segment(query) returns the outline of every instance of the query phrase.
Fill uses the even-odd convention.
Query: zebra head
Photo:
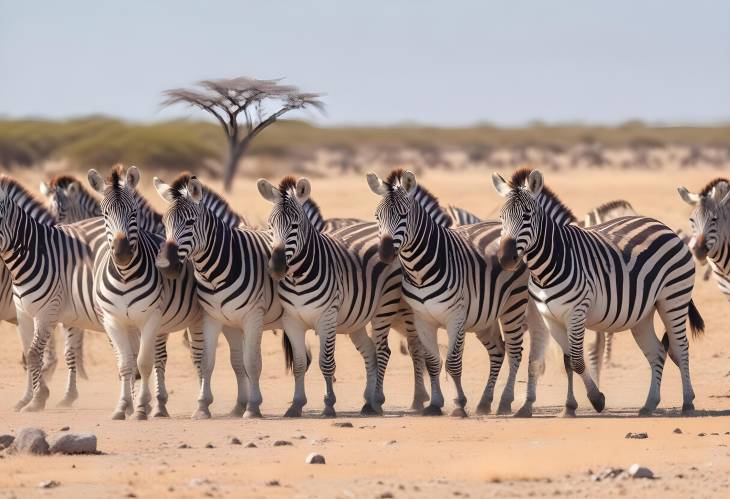
[[[135,196],[135,190],[140,178],[139,170],[134,165],[127,169],[126,173],[121,165],[115,165],[106,182],[96,170],[90,169],[88,173],[88,181],[92,188],[102,196],[100,206],[105,225],[107,240],[112,251],[112,258],[119,267],[127,267],[131,262],[136,251],[139,237],[137,219],[138,206]]]
[[[272,251],[269,263],[269,269],[271,276],[275,279],[281,279],[286,275],[291,261],[303,248],[311,226],[304,210],[304,205],[309,198],[311,191],[311,185],[305,177],[297,181],[292,177],[288,176],[283,179],[278,188],[274,186],[265,179],[258,179],[257,186],[262,197],[273,204],[273,208],[269,218],[269,225],[272,235]]]
[[[520,264],[528,248],[530,248],[535,238],[534,229],[536,225],[535,214],[540,212],[537,199],[543,188],[543,177],[539,171],[533,169],[527,178],[526,185],[514,185],[506,180],[499,174],[493,173],[492,178],[495,189],[499,195],[506,198],[500,212],[502,227],[498,257],[500,265],[506,270],[511,271],[516,269]]]
[[[98,207],[94,201],[88,204],[93,205],[91,213],[86,214],[82,213],[84,211],[81,205],[84,197],[87,197],[89,202],[94,200],[75,177],[67,175],[63,175],[54,178],[48,183],[42,181],[40,184],[40,191],[47,200],[47,205],[48,209],[55,219],[57,223],[74,223],[90,216],[100,216],[101,214]]]
[[[721,245],[719,243],[724,235],[720,230],[727,225],[728,216],[727,209],[730,198],[730,181],[720,178],[712,181],[699,193],[693,193],[684,187],[679,187],[678,192],[684,201],[694,208],[690,217],[692,236],[688,244],[694,256],[700,263],[704,263],[707,257],[713,258]]]
[[[202,215],[205,208],[201,202],[203,198],[203,185],[196,176],[181,175],[170,186],[155,176],[153,183],[159,195],[169,206],[163,217],[166,239],[159,252],[156,261],[156,266],[166,278],[175,279],[180,275],[184,264],[198,248],[203,238],[201,225]]]
[[[414,195],[417,189],[417,184],[415,174],[408,170],[404,171],[399,169],[391,172],[388,178],[384,181],[372,172],[367,174],[368,185],[373,192],[383,198],[376,209],[375,215],[379,228],[380,235],[379,256],[382,261],[389,264],[393,262],[407,238],[408,217],[414,204]]]

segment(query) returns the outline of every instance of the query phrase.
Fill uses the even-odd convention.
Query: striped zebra
[[[478,216],[462,208],[450,205],[446,208],[446,212],[452,221],[452,225],[456,227],[464,225],[470,225],[480,223],[484,220]]]
[[[4,191],[7,197],[39,223],[48,226],[55,224],[55,220],[51,213],[31,194],[20,184],[15,180],[5,175],[0,175],[0,190]],[[62,328],[65,346],[65,358],[67,369],[67,379],[65,395],[58,405],[62,407],[69,407],[78,396],[76,385],[76,359],[77,353],[76,346],[82,331],[75,328]],[[5,265],[0,262],[0,319],[17,324],[15,303],[13,298],[12,277]],[[50,341],[44,351],[43,366],[42,370],[44,378],[48,381],[55,368],[57,361],[54,342]],[[26,394],[16,406],[17,411],[29,401],[32,394],[30,382]],[[22,359],[23,363],[27,369],[24,351]]]
[[[490,343],[500,338],[499,325],[503,331],[510,364],[509,377],[499,405],[499,413],[510,412],[514,394],[513,389],[522,353],[523,325],[528,302],[527,269],[523,267],[514,272],[500,270],[496,256],[496,242],[500,229],[498,222],[485,222],[453,229],[437,224],[412,197],[417,188],[416,177],[411,171],[393,170],[385,182],[372,172],[366,177],[371,190],[382,198],[376,212],[380,236],[379,257],[386,262],[399,261],[403,269],[403,296],[412,309],[419,338],[424,347],[426,363],[431,380],[431,403],[424,411],[424,415],[441,415],[444,401],[439,382],[441,363],[436,334],[439,327],[446,327],[449,339],[446,369],[454,381],[457,393],[456,406],[451,415],[466,417],[466,398],[461,383],[463,345],[466,331],[473,331],[490,352]],[[518,415],[530,416],[536,386],[538,358],[542,358],[543,347],[533,349],[529,372],[528,399]],[[479,403],[478,413],[489,413],[496,379],[502,361],[490,366],[490,379]]]
[[[101,325],[93,307],[92,284],[94,245],[99,243],[99,231],[94,228],[94,219],[71,226],[55,226],[39,223],[8,197],[4,189],[0,189],[0,257],[11,274],[14,298],[21,340],[27,359],[29,388],[18,405],[25,411],[36,411],[44,408],[49,392],[41,372],[43,355],[52,331],[59,322],[66,326],[84,329],[101,330]]]
[[[383,350],[387,345],[387,336],[400,302],[400,270],[398,266],[384,264],[377,259],[377,233],[371,223],[350,225],[331,235],[317,231],[306,216],[303,207],[311,192],[309,180],[285,177],[277,187],[262,178],[257,183],[261,196],[273,204],[269,225],[272,235],[272,250],[268,270],[279,283],[278,292],[284,311],[282,323],[293,347],[295,384],[294,401],[286,415],[298,416],[306,402],[304,387],[304,340],[307,329],[314,329],[320,340],[319,366],[326,383],[325,405],[322,416],[336,417],[333,378],[336,366],[334,352],[336,334],[347,334],[364,359],[366,374],[365,403],[360,412],[364,414],[381,414],[383,401],[382,384],[387,358]],[[369,322],[372,327],[372,339],[367,335],[366,326]]]
[[[267,271],[267,262],[270,256],[270,239],[268,231],[262,231],[243,226],[232,227],[203,204],[206,189],[196,177],[184,173],[169,185],[157,178],[153,179],[155,188],[168,207],[163,217],[166,239],[157,256],[156,265],[164,275],[175,278],[189,261],[194,267],[197,286],[197,297],[204,311],[203,318],[202,384],[195,418],[210,418],[209,407],[213,400],[211,381],[219,332],[223,330],[231,350],[231,360],[238,382],[238,398],[232,414],[247,417],[260,417],[261,393],[260,388],[262,331],[279,327],[282,313],[274,283]]]
[[[720,291],[730,299],[730,222],[730,210],[728,209],[730,197],[730,181],[724,178],[715,178],[706,184],[698,193],[694,193],[683,187],[679,187],[678,191],[682,200],[694,208],[690,216],[691,235],[687,243],[695,258],[699,264],[704,265],[708,262]]]
[[[501,209],[502,229],[499,251],[499,263],[506,269],[520,268],[525,260],[530,271],[530,294],[536,301],[550,332],[563,350],[568,382],[565,415],[574,415],[577,405],[573,392],[572,371],[576,372],[582,377],[592,404],[598,412],[605,407],[605,398],[585,368],[583,353],[584,328],[613,332],[631,329],[652,370],[649,393],[640,415],[651,415],[659,404],[661,379],[667,352],[680,368],[683,388],[683,415],[693,411],[694,392],[691,385],[686,322],[688,318],[693,334],[700,335],[705,325],[691,298],[695,271],[691,254],[678,236],[661,222],[645,217],[623,217],[586,229],[562,221],[569,213],[554,193],[545,187],[541,173],[537,170],[521,169],[515,172],[509,182],[497,174],[493,174],[493,183],[498,193],[507,199]],[[666,327],[665,346],[656,339],[653,322],[656,311]],[[552,199],[556,208],[555,212],[546,211],[536,198],[542,196]]]
[[[195,279],[191,265],[185,265],[176,279],[165,278],[155,266],[156,255],[164,242],[163,236],[138,228],[136,187],[140,178],[139,170],[133,166],[125,171],[121,165],[115,165],[106,181],[94,168],[88,171],[89,184],[101,196],[100,207],[104,222],[107,243],[95,257],[94,268],[94,300],[106,331],[112,341],[117,354],[121,389],[120,399],[111,419],[125,419],[127,413],[134,407],[133,419],[147,419],[151,397],[149,381],[153,368],[155,372],[157,408],[154,417],[169,417],[166,407],[168,396],[165,385],[166,344],[169,333],[190,327],[192,340],[202,338],[202,310],[197,302]],[[135,368],[139,371],[141,378],[140,389],[134,402],[133,395]],[[200,345],[192,343],[191,353],[200,352]],[[197,367],[199,372],[199,356],[193,355]]]

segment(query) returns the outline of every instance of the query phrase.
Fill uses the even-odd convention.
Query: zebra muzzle
[[[287,270],[286,255],[284,246],[280,246],[273,248],[269,262],[269,272],[273,279],[280,280],[285,277]]]
[[[178,253],[178,246],[173,242],[167,241],[161,247],[156,260],[156,265],[162,274],[167,278],[173,279],[179,276],[182,270],[182,263],[180,260]]]
[[[379,258],[383,263],[389,264],[393,262],[396,255],[396,251],[393,238],[387,235],[382,237],[378,249],[379,254]]]
[[[691,249],[694,256],[699,262],[703,262],[707,259],[708,250],[705,238],[702,234],[695,239],[694,244]]]
[[[112,249],[115,262],[123,266],[129,265],[132,259],[132,249],[128,239],[123,233],[117,233],[112,243]]]
[[[498,260],[501,267],[508,271],[514,270],[519,266],[520,258],[517,251],[516,240],[511,238],[502,237],[500,243],[498,254]]]

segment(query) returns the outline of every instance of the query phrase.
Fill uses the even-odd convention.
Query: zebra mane
[[[170,193],[174,199],[178,199],[185,196],[187,193],[187,188],[188,184],[192,179],[197,177],[189,172],[182,172],[174,179],[170,185]]]
[[[54,218],[44,203],[38,200],[28,189],[15,179],[5,174],[0,174],[0,199],[5,197],[17,204],[33,218],[42,223],[49,222],[49,226],[53,224]]]
[[[112,168],[111,172],[107,178],[107,182],[111,185],[114,190],[118,190],[122,188],[122,179],[124,175],[124,169],[122,164],[115,164]]]
[[[624,200],[615,200],[604,203],[593,210],[601,217],[612,210],[620,208],[629,209],[633,211],[633,207],[628,201]]]
[[[552,209],[556,209],[567,221],[566,223],[576,222],[577,219],[570,208],[568,208],[552,190],[545,185],[544,184],[540,196],[544,200],[541,204],[546,203],[550,205]],[[513,174],[509,182],[512,189],[517,190],[524,187],[529,176],[533,169],[528,167],[523,167],[516,170]]]
[[[431,203],[441,208],[438,198],[426,188],[419,184],[416,185],[416,191],[414,195],[421,203],[423,205]],[[401,168],[396,168],[390,172],[385,182],[390,187],[391,191],[395,188],[394,184],[400,180],[405,172],[405,170]]]
[[[297,181],[295,177],[288,175],[282,179],[280,183],[278,188],[281,194],[285,196],[290,193],[288,192],[296,188]]]
[[[730,181],[723,177],[719,177],[712,180],[705,185],[699,194],[701,197],[705,197],[711,192],[714,187],[723,182],[730,185]]]

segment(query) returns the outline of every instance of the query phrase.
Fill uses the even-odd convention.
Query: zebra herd
[[[366,373],[362,414],[383,414],[385,374],[390,354],[388,335],[393,328],[404,336],[414,367],[413,409],[428,415],[442,415],[444,397],[440,384],[442,361],[437,338],[438,328],[446,329],[448,342],[444,365],[456,388],[454,416],[466,416],[467,399],[461,381],[465,333],[474,332],[489,354],[490,370],[476,413],[491,413],[497,377],[506,355],[510,371],[496,413],[510,414],[525,335],[529,331],[530,351],[526,399],[516,415],[531,416],[549,333],[562,349],[567,380],[565,416],[574,416],[577,404],[573,391],[573,372],[581,377],[593,408],[602,412],[606,401],[598,386],[604,349],[609,356],[612,334],[629,328],[652,369],[648,396],[639,414],[649,415],[658,407],[663,368],[667,354],[681,371],[684,414],[694,410],[686,323],[697,336],[705,327],[692,298],[696,261],[709,264],[722,292],[730,297],[730,181],[716,178],[697,194],[680,187],[680,197],[694,208],[691,219],[692,237],[684,240],[661,222],[637,215],[625,200],[605,204],[580,221],[545,184],[540,171],[521,168],[509,179],[493,174],[494,189],[505,199],[498,220],[484,220],[458,207],[442,207],[411,171],[394,170],[384,179],[368,173],[367,185],[379,198],[374,221],[324,218],[312,198],[310,181],[286,176],[277,186],[261,178],[257,191],[273,206],[266,228],[255,228],[191,173],[180,174],[170,185],[155,177],[154,186],[167,208],[160,216],[138,192],[140,170],[115,165],[106,179],[94,169],[87,174],[91,192],[72,176],[61,176],[40,187],[48,202],[42,204],[14,179],[0,175],[0,319],[17,323],[27,374],[26,392],[15,408],[33,412],[44,408],[49,394],[46,383],[56,362],[51,333],[59,324],[64,335],[68,380],[63,406],[77,399],[76,375],[83,375],[83,330],[106,332],[117,358],[121,393],[112,418],[167,416],[165,377],[169,333],[185,329],[200,388],[195,418],[209,418],[217,341],[221,331],[229,344],[231,365],[237,380],[236,416],[261,417],[261,346],[263,331],[282,329],[285,359],[294,376],[294,395],[285,417],[300,417],[307,400],[303,381],[312,359],[305,341],[306,330],[314,330],[320,342],[318,364],[325,381],[324,417],[335,417],[335,335],[346,334],[363,358]],[[598,332],[585,362],[584,339],[586,328]],[[666,330],[660,342],[652,324],[657,312]],[[157,408],[152,414],[152,374]],[[430,378],[430,396],[424,384],[424,373]]]

